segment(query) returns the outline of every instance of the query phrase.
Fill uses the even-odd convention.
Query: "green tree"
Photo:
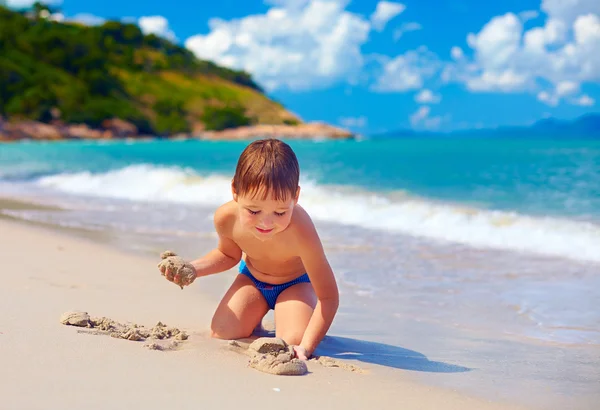
[[[202,116],[202,120],[207,130],[213,130],[218,131],[230,128],[249,125],[253,122],[251,119],[245,115],[245,111],[243,107],[236,105],[229,105],[224,107],[208,106],[205,109]]]
[[[189,102],[199,94],[216,105],[207,107],[201,118],[209,129],[223,129],[250,124],[254,121],[246,116],[244,108],[236,103],[220,106],[223,101],[237,101],[236,91],[210,83],[206,94],[187,92],[186,85],[200,76],[215,77],[261,91],[259,87],[246,72],[221,67],[211,62],[197,59],[192,52],[157,35],[144,35],[137,25],[115,21],[108,21],[101,25],[91,27],[74,23],[61,23],[43,17],[58,10],[36,1],[29,11],[17,12],[0,5],[0,114],[9,117],[14,116],[49,121],[54,108],[58,108],[64,121],[85,123],[91,126],[99,126],[105,119],[118,118],[135,123],[143,133],[169,134],[189,131],[191,114],[186,108],[187,101],[197,110],[204,105]]]
[[[186,113],[183,102],[171,99],[164,99],[156,102],[153,107],[157,116],[154,128],[159,135],[165,135],[181,133],[190,131],[190,127],[186,118]]]

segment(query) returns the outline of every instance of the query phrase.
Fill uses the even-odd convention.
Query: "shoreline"
[[[58,405],[62,408],[102,408],[109,403],[135,403],[146,408],[159,408],[168,403],[178,408],[201,404],[264,408],[264,403],[247,401],[258,392],[268,396],[270,401],[292,408],[343,406],[351,408],[375,405],[394,408],[401,400],[403,408],[492,409],[517,408],[414,382],[406,372],[346,359],[342,361],[365,369],[367,374],[357,374],[338,368],[326,368],[309,362],[309,374],[302,377],[285,377],[268,375],[247,367],[246,358],[227,349],[226,342],[208,338],[207,328],[215,302],[192,289],[182,292],[176,286],[170,287],[155,270],[156,261],[144,256],[122,251],[87,240],[83,241],[68,234],[4,219],[0,220],[0,230],[11,239],[2,249],[3,260],[8,261],[3,271],[5,284],[0,291],[4,312],[12,312],[0,324],[3,348],[0,355],[8,371],[2,379],[6,408],[45,408],[49,405]],[[60,314],[70,310],[83,310],[94,316],[106,316],[118,321],[130,321],[150,326],[158,321],[184,329],[191,337],[180,349],[170,352],[155,352],[142,349],[138,343],[101,336],[91,337],[59,323]],[[237,395],[228,394],[231,385],[236,385]],[[27,394],[31,385],[37,386],[35,395]],[[99,397],[95,393],[100,386],[103,394]],[[151,368],[152,372],[139,372],[143,368]],[[336,336],[327,337],[329,342],[336,341]]]
[[[227,141],[249,140],[261,138],[316,139],[354,139],[357,135],[348,130],[322,122],[310,122],[293,125],[279,124],[259,124],[243,126],[216,131],[208,131],[208,130],[162,136],[140,134],[137,127],[131,123],[117,118],[104,121],[100,127],[94,128],[85,124],[75,123],[64,123],[60,121],[54,121],[47,123],[32,120],[12,121],[6,121],[0,115],[0,142],[36,141],[123,140],[194,140]]]

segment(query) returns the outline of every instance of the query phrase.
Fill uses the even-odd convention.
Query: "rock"
[[[8,121],[0,118],[0,141],[15,141],[24,139],[43,140],[88,139],[93,140],[119,138],[131,138],[137,140],[154,136],[139,135],[139,130],[133,123],[117,118],[108,119],[103,121],[100,128],[92,128],[85,124],[64,123],[57,114],[50,124],[30,120],[18,121]],[[321,122],[314,122],[310,123],[300,123],[296,125],[281,125],[259,124],[228,129],[220,131],[206,131],[202,125],[193,126],[193,135],[197,138],[211,140],[249,140],[263,138],[314,139],[318,138],[333,139],[349,139],[354,137],[353,132]],[[172,139],[187,139],[192,137],[187,134],[176,134],[168,137]]]
[[[117,118],[109,119],[103,121],[101,125],[104,130],[110,131],[115,138],[123,138],[130,137],[138,135],[138,128],[133,124],[127,121]]]
[[[26,120],[25,121],[13,122],[0,121],[0,133],[2,140],[18,140],[23,139],[46,140],[58,140],[63,138],[56,126],[36,121]]]
[[[90,317],[87,312],[77,311],[72,311],[70,312],[66,312],[61,316],[60,321],[62,324],[81,327],[87,327],[90,323]]]
[[[233,128],[220,131],[203,131],[198,134],[201,139],[214,140],[242,140],[260,138],[278,138],[301,139],[327,138],[330,139],[351,139],[354,135],[350,131],[319,122],[294,125],[267,125],[263,124]]]
[[[87,124],[70,124],[63,127],[64,138],[77,139],[108,139],[112,137],[110,133],[95,129],[90,128]]]

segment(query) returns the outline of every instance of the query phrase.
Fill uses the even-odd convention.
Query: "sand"
[[[182,290],[196,279],[196,271],[192,264],[186,261],[182,258],[172,251],[166,251],[161,253],[160,257],[162,261],[158,263],[158,267],[162,275],[172,281],[174,278],[179,277],[182,285],[179,285]]]
[[[180,342],[188,339],[188,335],[180,329],[168,326],[159,321],[154,327],[150,328],[134,323],[122,323],[106,317],[92,318],[87,312],[77,311],[69,311],[61,315],[60,322],[65,325],[86,328],[86,330],[80,330],[77,332],[98,335],[108,335],[111,337],[123,339],[137,342],[141,341],[146,342],[143,346],[153,350],[172,350],[178,347]]]
[[[442,409],[481,410],[518,408],[507,404],[493,403],[456,392],[415,382],[407,370],[388,368],[374,364],[320,357],[305,362],[306,373],[292,377],[274,375],[251,366],[252,357],[232,350],[229,342],[209,338],[208,327],[217,302],[202,294],[202,281],[198,280],[183,293],[166,280],[157,269],[158,259],[125,252],[89,241],[29,225],[0,220],[0,257],[2,261],[0,296],[0,391],[2,409],[162,409],[235,408],[244,409],[283,408],[290,409],[323,408]],[[152,350],[144,347],[144,343],[173,338],[178,334],[189,335],[172,349]],[[159,321],[164,332],[163,338],[150,338]],[[124,337],[108,337],[113,333],[124,336],[133,329],[138,336]],[[242,350],[253,340],[237,342]],[[64,316],[67,312],[80,312]]]

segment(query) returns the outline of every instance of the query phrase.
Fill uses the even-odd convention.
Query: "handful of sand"
[[[170,281],[177,283],[182,289],[186,286],[191,284],[196,278],[196,271],[192,264],[186,261],[175,253],[171,251],[166,251],[161,254],[162,261],[157,265],[163,276],[164,276]],[[174,281],[178,278],[178,282]]]

